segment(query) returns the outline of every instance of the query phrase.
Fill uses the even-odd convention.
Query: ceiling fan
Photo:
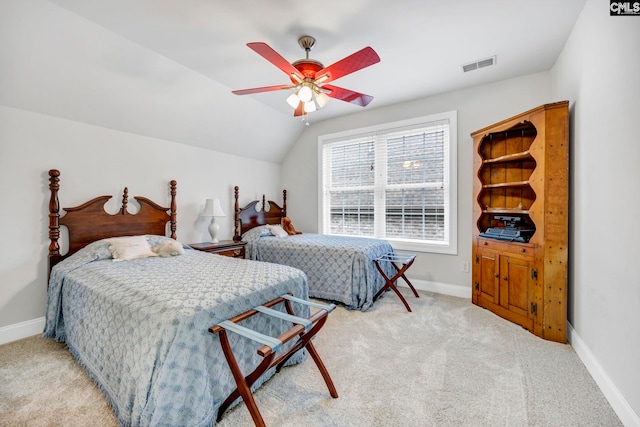
[[[377,63],[381,60],[376,52],[370,47],[366,47],[326,67],[319,61],[309,58],[309,52],[315,44],[315,38],[306,35],[299,38],[298,43],[306,51],[306,58],[290,63],[264,42],[256,42],[248,43],[247,46],[273,64],[288,75],[291,80],[292,84],[278,85],[231,91],[235,94],[242,95],[288,89],[292,89],[296,92],[287,98],[287,102],[294,110],[294,116],[300,116],[317,110],[316,104],[321,108],[332,98],[347,102],[364,107],[374,100],[372,96],[328,84],[333,81],[359,70]]]

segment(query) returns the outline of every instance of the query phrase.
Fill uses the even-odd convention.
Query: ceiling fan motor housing
[[[318,61],[311,59],[302,59],[292,63],[293,67],[294,67],[307,79],[315,79],[316,73],[324,68],[323,64]],[[297,83],[293,78],[292,77],[292,82]]]
[[[315,44],[316,41],[314,37],[306,35],[302,35],[298,40],[300,47],[304,49],[306,53],[306,58],[293,62],[292,66],[296,68],[306,79],[314,79],[318,71],[324,68],[323,64],[318,61],[309,58],[309,53]],[[294,78],[292,78],[292,82],[297,83]]]

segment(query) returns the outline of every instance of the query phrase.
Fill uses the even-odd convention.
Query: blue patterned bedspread
[[[106,242],[100,241],[92,244],[55,266],[51,275],[44,335],[67,343],[71,352],[85,368],[108,398],[122,426],[210,426],[214,424],[217,410],[222,401],[236,387],[216,336],[208,332],[209,327],[290,291],[299,298],[309,299],[305,274],[297,269],[279,265],[220,256],[189,249],[182,255],[166,258],[154,257],[113,263]],[[234,351],[243,372],[248,373],[263,359],[255,353],[259,345],[233,334],[229,334]],[[267,335],[277,336],[290,326],[281,320],[259,314],[242,323]],[[309,308],[295,304],[296,313],[305,317],[309,315]],[[291,363],[299,362],[305,355],[299,352]]]
[[[308,279],[309,293],[311,297],[341,302],[349,309],[369,310],[373,303],[373,296],[384,284],[384,280],[376,268],[372,260],[394,250],[387,241],[369,238],[325,235],[307,233],[282,237],[273,236],[265,227],[257,227],[244,234],[243,240],[247,241],[247,256],[251,259],[287,265],[297,268],[305,272]],[[395,273],[390,264],[384,262],[382,266],[390,277]]]

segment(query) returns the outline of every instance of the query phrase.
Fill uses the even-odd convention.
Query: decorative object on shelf
[[[241,95],[289,89],[296,91],[285,100],[294,110],[294,116],[304,116],[325,106],[330,97],[364,107],[372,101],[373,97],[347,89],[327,84],[333,81],[359,70],[377,63],[381,60],[376,52],[370,47],[366,47],[346,57],[327,67],[316,60],[309,58],[309,54],[316,41],[313,37],[306,35],[299,38],[298,43],[306,52],[306,58],[290,63],[273,49],[265,43],[259,42],[248,43],[247,46],[287,74],[292,84],[278,85],[231,91],[235,94]]]
[[[208,228],[212,239],[210,243],[218,243],[217,234],[219,230],[219,225],[215,221],[215,217],[224,217],[226,216],[221,206],[219,199],[207,199],[204,210],[201,216],[207,217],[211,217],[211,222]]]
[[[473,272],[472,303],[487,309],[545,339],[566,343],[567,305],[569,119],[568,101],[544,105],[471,133],[474,143],[474,193],[473,215],[474,219],[472,252]]]

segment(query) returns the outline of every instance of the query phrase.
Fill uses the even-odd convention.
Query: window
[[[319,137],[320,232],[324,234],[362,236],[387,239],[398,249],[434,252],[453,254],[457,253],[456,217],[456,175],[457,115],[454,111],[445,113]]]

